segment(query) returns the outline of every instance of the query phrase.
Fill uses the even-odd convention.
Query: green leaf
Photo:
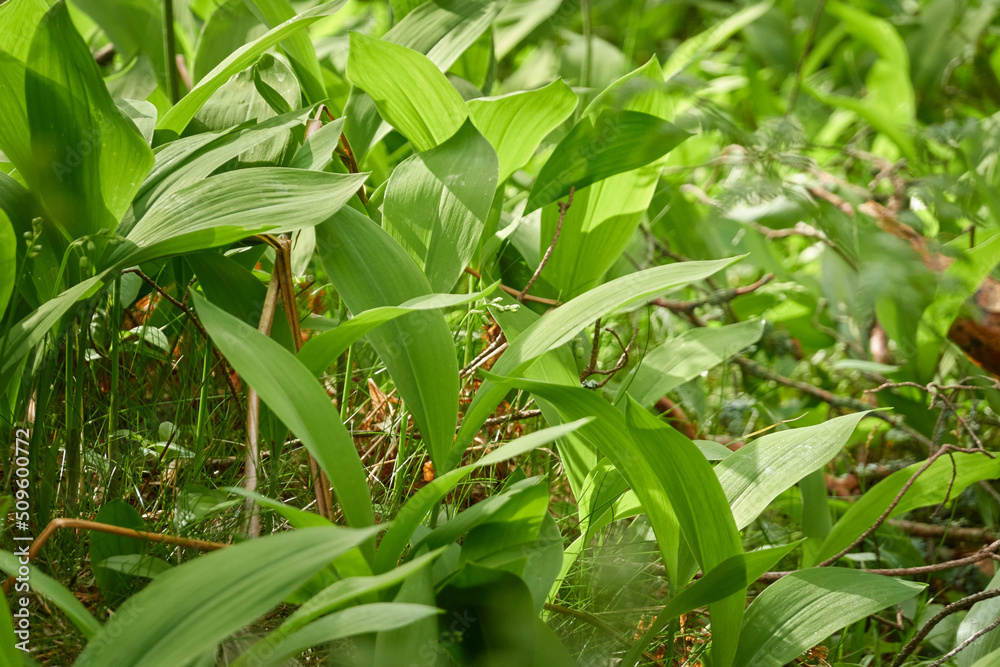
[[[263,53],[289,36],[322,18],[339,10],[347,0],[330,0],[275,27],[253,42],[238,49],[214,68],[186,95],[160,119],[156,129],[175,135],[179,135],[212,94],[230,79],[234,75],[250,66]]]
[[[501,386],[505,390],[512,386],[525,389],[551,403],[563,419],[580,419],[586,416],[594,416],[594,420],[578,429],[577,435],[591,446],[605,455],[625,478],[638,497],[650,520],[669,577],[673,581],[679,577],[678,554],[680,546],[680,524],[665,487],[665,477],[661,476],[658,466],[664,462],[661,456],[649,461],[649,450],[634,441],[628,430],[624,415],[595,393],[586,389],[515,378],[506,378]]]
[[[18,241],[9,217],[4,211],[0,209],[0,318],[5,313],[7,305],[13,292],[18,269],[18,263],[16,258]]]
[[[746,26],[764,15],[773,6],[773,0],[768,0],[741,9],[729,17],[713,25],[705,31],[686,40],[674,49],[663,67],[665,77],[668,81],[721,45],[728,39]]]
[[[106,571],[111,571],[134,577],[152,578],[175,567],[161,559],[141,554],[134,553],[112,556],[99,561],[92,561],[92,565]],[[91,536],[99,534],[95,532]]]
[[[129,554],[140,554],[146,548],[141,540],[97,531],[93,531],[90,536],[89,550],[91,563],[99,589],[109,604],[115,605],[128,594],[130,578],[115,571],[105,569],[98,564],[111,557]],[[137,510],[120,499],[115,499],[102,506],[95,518],[97,522],[135,530],[145,530],[145,523]]]
[[[494,31],[496,58],[501,60],[508,54],[540,25],[558,11],[562,0],[512,0],[505,5],[494,23]]]
[[[787,430],[765,435],[742,447],[717,465],[715,471],[729,500],[738,529],[746,527],[781,493],[813,471],[822,467],[842,449],[859,422],[867,413],[862,412],[842,416],[815,426]]]
[[[268,29],[254,13],[250,5],[242,0],[220,0],[201,28],[194,50],[191,74],[195,84],[200,83],[205,76],[236,50],[266,33]]]
[[[127,62],[140,53],[151,59],[155,70],[162,74],[163,67],[162,26],[161,13],[156,3],[151,0],[120,0],[111,4],[100,0],[74,0],[73,4],[90,17],[104,32],[107,37],[113,44],[117,53]]]
[[[710,464],[693,443],[674,429],[652,415],[630,397],[626,410],[626,424],[644,463],[633,461],[632,465],[647,465],[660,480],[681,527],[681,533],[703,570],[707,572],[728,558],[743,553],[742,542],[725,494]],[[713,626],[713,664],[724,666],[730,665],[735,655],[746,595],[745,588],[713,604],[710,610]],[[628,478],[628,469],[619,468]]]
[[[282,62],[269,54],[264,54],[249,68],[238,73],[217,90],[196,113],[195,120],[210,131],[224,131],[250,121],[260,122],[278,115],[286,116],[293,109],[298,109],[301,94],[298,82],[290,69]],[[251,148],[238,156],[235,168],[250,166],[282,165],[293,149],[293,134],[287,127],[267,140],[258,142]],[[297,113],[298,119],[305,115],[304,110]]]
[[[64,3],[58,3],[41,19],[25,63],[0,53],[0,79],[8,90],[0,106],[5,122],[0,125],[0,147],[61,229],[71,238],[114,229],[153,163],[152,152],[132,122],[123,116],[108,93],[88,47],[72,24]]]
[[[367,174],[334,174],[285,168],[263,167],[226,172],[195,183],[160,197],[130,231],[125,240],[109,257],[108,264],[130,263],[137,264],[151,259],[224,245],[257,234],[279,230],[285,231],[314,226],[346,203],[356,193]]]
[[[955,637],[956,646],[967,640],[974,634],[986,628],[1000,615],[1000,599],[993,598],[978,602],[972,606],[967,614],[960,624]],[[1000,650],[1000,630],[994,629],[977,639],[960,653],[957,659],[958,667],[971,667],[994,652]],[[998,572],[984,590],[997,588],[1000,584],[1000,572]]]
[[[240,487],[225,487],[225,491],[253,499],[257,504],[274,510],[294,528],[299,529],[314,527],[330,526],[334,524],[321,515],[303,510]]]
[[[0,51],[4,51],[18,61],[25,61],[29,53],[33,36],[42,19],[49,10],[50,6],[43,0],[20,0],[15,2],[7,2],[0,6]]]
[[[526,164],[544,138],[571,115],[577,104],[577,96],[560,78],[550,84],[536,90],[513,93],[506,95],[473,99],[467,102],[472,121],[496,151],[499,161],[499,182],[503,183],[519,168]]]
[[[360,527],[372,525],[374,521],[366,474],[352,438],[341,422],[339,414],[313,375],[285,348],[250,325],[235,318],[201,297],[194,295],[193,299],[200,319],[216,345],[237,371],[276,415],[303,443],[329,478],[348,525]]]
[[[408,138],[417,151],[425,151],[443,143],[457,132],[468,116],[468,110],[463,99],[447,79],[427,57],[416,51],[352,31],[347,67],[347,78],[372,98],[383,119]],[[399,76],[399,72],[406,72],[405,78]]]
[[[297,79],[301,84],[305,97],[310,104],[316,104],[327,97],[323,79],[322,70],[311,39],[307,33],[296,32],[284,38],[281,42],[281,47],[289,59]],[[289,0],[251,0],[253,9],[264,21],[268,27],[274,27],[295,17],[295,10]],[[299,105],[293,104],[293,108]]]
[[[411,299],[396,307],[378,307],[363,312],[332,329],[310,339],[303,345],[298,354],[298,359],[317,377],[322,373],[344,352],[355,342],[378,326],[414,311],[448,308],[469,303],[485,297],[493,291],[500,283],[496,283],[483,291],[469,294],[431,294]]]
[[[435,616],[442,612],[435,607],[419,604],[393,602],[395,603],[374,603],[350,608],[326,616],[289,635],[273,646],[267,637],[249,650],[248,654],[258,658],[250,664],[262,667],[281,664],[285,660],[311,647],[356,635],[391,630],[404,627],[421,619]]]
[[[824,568],[799,571],[786,576],[771,585],[753,601],[747,610],[740,639],[739,649],[734,666],[739,667],[781,667],[838,630],[885,608],[917,595],[926,585],[843,568]]]
[[[338,159],[334,153],[339,145],[345,119],[342,117],[328,123],[311,135],[308,139],[296,152],[289,165],[294,168],[316,170],[322,171],[334,160]]]
[[[4,351],[4,358],[0,364],[0,387],[4,386],[10,375],[27,353],[43,339],[46,334],[77,301],[92,296],[103,287],[111,272],[106,271],[77,284],[44,303],[30,314],[12,326],[0,342],[0,346]]]
[[[429,449],[436,470],[443,472],[443,459],[453,442],[458,409],[456,398],[459,390],[458,363],[451,331],[442,313],[430,309],[408,313],[369,332],[368,339],[385,365]],[[356,314],[378,307],[398,305],[433,292],[426,279],[403,248],[383,230],[356,210],[345,207],[316,228],[318,252],[331,280],[349,309]]]
[[[540,276],[553,286],[562,299],[572,298],[597,285],[612,266],[622,258],[652,200],[664,161],[664,157],[636,169],[613,175],[575,192],[573,204],[563,216],[559,205],[543,206],[539,241],[539,256],[547,250],[559,222],[563,220],[559,239]],[[673,104],[662,81],[662,73],[657,59],[653,57],[643,65],[612,83],[591,102],[584,113],[584,120],[595,121],[604,113],[627,111],[648,114],[665,120],[672,117]]]
[[[657,267],[635,273],[606,283],[566,303],[528,328],[511,343],[492,369],[496,375],[514,375],[523,372],[537,357],[569,341],[595,319],[615,310],[663,293],[672,288],[710,276],[739,258],[698,262],[687,262]],[[485,420],[499,403],[506,391],[489,382],[484,381],[465,415],[452,457],[454,459],[472,439]]]
[[[657,160],[688,138],[690,134],[669,122],[649,114],[633,111],[619,111],[605,110],[595,118],[585,116],[558,145],[541,170],[529,195],[526,212],[530,212],[566,196],[573,187],[579,189],[612,176],[636,169]]]
[[[181,665],[214,647],[229,635],[262,616],[339,555],[375,537],[378,527],[361,530],[326,527],[280,533],[241,543],[197,558],[158,576],[143,590],[126,601],[87,646],[77,662],[95,667],[129,665],[152,667]]]
[[[691,585],[669,600],[646,631],[641,639],[634,643],[620,663],[621,667],[633,667],[640,657],[641,651],[645,649],[668,622],[684,614],[726,598],[740,591],[745,596],[746,589],[800,544],[796,542],[789,545],[734,555],[721,562]]]
[[[443,73],[488,29],[506,0],[427,0],[409,13],[383,36],[384,40],[426,55]],[[370,148],[392,129],[383,121],[372,99],[357,88],[353,88],[345,108],[345,132],[359,162],[363,162]]]
[[[973,296],[1000,261],[1000,233],[996,233],[986,239],[979,240],[975,247],[964,252],[950,264],[943,274],[934,301],[924,313],[924,321],[928,322],[939,336],[946,338],[949,329],[968,299]],[[976,316],[981,317],[977,312]]]
[[[949,456],[940,458],[918,477],[888,517],[894,517],[917,508],[938,504],[949,498],[955,498],[973,482],[1000,477],[1000,459],[990,458],[983,454],[967,453],[954,453]],[[871,488],[855,503],[833,527],[816,556],[817,562],[835,555],[850,544],[859,535],[872,525],[903,487],[925,463],[920,461],[894,473]]]
[[[22,658],[24,654],[16,645],[22,636],[30,637],[30,628],[19,630],[23,635],[15,637],[15,623],[6,599],[0,592],[0,662],[5,667],[19,667],[24,664]],[[19,611],[22,609],[29,614],[27,605],[28,599],[15,593],[11,600],[17,600],[15,606]],[[18,620],[29,622],[25,617]],[[27,642],[23,646],[28,646]]]
[[[302,605],[282,623],[279,632],[285,636],[322,616],[338,609],[371,593],[387,589],[401,583],[415,573],[434,563],[448,547],[443,548],[426,553],[381,574],[365,576],[348,577],[332,584],[315,595]]]
[[[126,234],[131,230],[137,219],[145,215],[151,205],[162,195],[205,180],[221,167],[231,160],[301,124],[306,112],[302,110],[298,110],[268,119],[254,125],[242,126],[220,133],[205,132],[169,143],[157,151],[154,167],[140,189],[132,207],[117,231]]]
[[[689,329],[678,336],[665,341],[644,356],[636,367],[620,385],[616,403],[627,393],[643,406],[650,406],[673,389],[722,363],[729,357],[759,340],[763,330],[763,321],[757,320],[719,327]]]
[[[506,444],[484,456],[474,463],[440,474],[431,482],[423,487],[406,502],[394,518],[393,523],[380,542],[373,569],[378,572],[385,572],[394,567],[410,539],[431,508],[439,502],[459,483],[472,472],[481,467],[498,463],[518,456],[573,432],[590,421],[589,416],[579,420],[531,433]]]
[[[470,122],[466,121],[454,136],[435,148],[408,158],[396,167],[389,179],[384,198],[382,226],[410,255],[426,275],[432,289],[439,292],[448,292],[453,288],[476,251],[490,211],[497,184],[497,156],[490,145]]]
[[[62,610],[74,625],[78,628],[85,638],[92,639],[101,629],[101,625],[69,590],[56,580],[41,572],[33,565],[20,563],[20,557],[9,552],[0,550],[0,569],[12,576],[21,576],[20,568],[28,568],[28,582],[31,593],[41,595]],[[20,585],[25,582],[16,582],[13,589],[15,595],[26,591],[20,590]]]

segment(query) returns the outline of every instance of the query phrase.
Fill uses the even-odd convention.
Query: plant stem
[[[173,0],[162,0],[163,41],[165,65],[165,77],[168,96],[172,104],[176,104],[180,100],[178,74],[176,64],[176,47],[173,6]]]

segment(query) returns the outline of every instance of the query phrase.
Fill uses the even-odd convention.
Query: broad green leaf
[[[321,67],[312,42],[306,32],[295,32],[281,40],[281,47],[288,57],[297,78],[302,87],[305,98],[311,104],[318,103],[327,97]],[[295,10],[289,0],[251,0],[253,9],[264,21],[268,27],[274,27],[295,17]],[[293,109],[299,104],[292,104]]]
[[[983,454],[954,453],[949,456],[940,458],[918,477],[888,517],[894,517],[917,508],[941,503],[947,498],[955,498],[973,482],[1000,477],[1000,459],[990,458]],[[821,547],[817,556],[817,562],[835,555],[873,524],[912,476],[923,466],[925,462],[918,462],[894,473],[871,488],[855,503],[835,525]]]
[[[338,159],[334,153],[339,145],[345,119],[342,117],[328,123],[311,135],[308,139],[296,152],[288,166],[295,168],[323,171],[333,160]]]
[[[163,67],[162,24],[160,9],[154,0],[119,0],[115,2],[105,2],[101,0],[73,0],[73,4],[90,17],[104,32],[123,59],[130,60],[141,52],[152,61],[157,72],[162,72]]]
[[[0,208],[0,318],[5,313],[7,305],[13,292],[18,269],[18,263],[16,258],[18,241],[8,215]]]
[[[128,594],[129,577],[113,570],[107,570],[99,565],[103,560],[116,556],[142,553],[145,549],[145,545],[141,540],[97,531],[90,533],[89,550],[92,567],[99,589],[109,604],[115,605]],[[136,509],[119,499],[114,499],[102,506],[95,518],[97,522],[135,530],[145,530],[145,523]]]
[[[392,8],[394,16],[398,19],[402,19],[419,6],[426,3],[426,0],[390,0],[390,4]]]
[[[143,590],[126,601],[87,646],[77,662],[91,667],[130,665],[175,667],[184,664],[215,646],[229,635],[262,616],[339,555],[375,537],[378,527],[361,530],[326,527],[284,532],[241,543],[197,558],[158,576]]]
[[[1000,648],[985,655],[974,663],[971,667],[993,667],[1000,659]],[[965,665],[960,664],[960,667],[965,667]]]
[[[369,332],[368,339],[385,365],[409,411],[413,415],[436,469],[441,473],[445,456],[453,442],[458,409],[457,399],[459,388],[458,363],[451,331],[442,313],[430,309],[408,313]],[[355,209],[345,207],[316,227],[318,252],[331,280],[350,311],[359,314],[369,309],[386,306],[394,307],[432,292],[426,279],[403,248],[383,230]]]
[[[306,113],[303,109],[271,118],[256,124],[248,124],[220,133],[206,132],[172,142],[157,150],[154,167],[140,189],[132,206],[117,230],[119,234],[127,234],[137,221],[160,196],[204,180],[229,161],[301,124]]]
[[[287,231],[316,225],[347,202],[365,179],[366,174],[334,174],[285,168],[261,167],[222,173],[161,196],[131,230],[124,241],[109,257],[108,265],[127,261],[133,265],[154,258],[220,246],[257,234],[278,230]]]
[[[704,607],[738,592],[745,596],[745,590],[799,544],[793,543],[785,546],[734,555],[721,562],[694,583],[669,600],[646,631],[641,639],[635,642],[620,663],[622,667],[634,667],[642,652],[669,621],[699,608]]]
[[[509,345],[492,369],[496,375],[513,375],[521,373],[541,355],[567,342],[597,318],[615,310],[657,295],[679,286],[710,276],[739,258],[698,262],[687,262],[657,267],[635,273],[606,283],[566,303],[547,316],[540,319]],[[506,390],[484,381],[465,414],[452,457],[458,456],[476,434],[485,420],[499,403]]]
[[[447,547],[443,548],[423,554],[405,563],[399,565],[381,574],[346,578],[336,582],[315,595],[302,605],[282,623],[279,632],[285,636],[312,621],[368,594],[386,589],[399,584],[416,572],[434,563],[444,552]]]
[[[43,304],[30,314],[12,326],[0,341],[0,346],[4,351],[4,358],[0,363],[0,389],[10,380],[10,375],[32,348],[40,342],[48,332],[77,301],[92,296],[103,287],[111,272],[105,271],[73,286]]]
[[[28,56],[35,31],[50,7],[44,0],[20,0],[7,2],[0,6],[0,51],[4,51],[18,61],[25,61]]]
[[[10,552],[0,550],[0,569],[12,576],[20,576],[20,568],[27,568],[31,595],[37,594],[47,599],[62,610],[70,620],[89,641],[101,630],[101,625],[69,590],[56,580],[41,572],[34,565],[21,563],[19,557]],[[19,587],[26,582],[15,582],[11,595],[16,595],[27,592]]]
[[[111,571],[132,577],[152,578],[175,567],[161,559],[143,554],[134,553],[112,556],[99,561],[92,561],[92,566],[107,571]],[[98,535],[95,531],[91,536]]]
[[[102,81],[100,73],[86,44],[73,26],[64,3],[57,3],[41,20],[24,64],[5,54],[0,57],[0,80],[8,91],[0,108],[6,121],[0,125],[0,147],[61,229],[71,238],[114,229],[153,163],[152,152],[132,123],[120,113]]]
[[[408,14],[383,36],[384,40],[424,54],[444,73],[486,30],[507,0],[428,0]],[[355,87],[351,92],[345,110],[345,133],[359,161],[363,161],[370,148],[392,129],[382,120],[372,98]]]
[[[373,567],[376,572],[386,572],[395,567],[408,542],[431,508],[439,502],[459,483],[472,472],[481,467],[498,463],[513,458],[565,436],[588,423],[589,416],[579,420],[534,432],[501,446],[473,463],[436,476],[434,480],[423,487],[406,502],[394,518],[393,523],[380,542]]]
[[[524,389],[552,404],[563,419],[570,420],[593,416],[594,420],[577,429],[578,436],[606,456],[625,478],[638,497],[650,520],[669,577],[673,582],[679,577],[678,554],[680,543],[680,525],[665,485],[667,477],[660,467],[667,464],[664,457],[656,456],[650,458],[651,449],[636,442],[631,436],[623,414],[597,394],[581,387],[571,387],[517,378],[504,378],[503,390],[514,386]]]
[[[562,0],[511,0],[503,8],[494,23],[495,50],[497,59],[502,59],[508,54],[535,29],[559,10]]]
[[[512,544],[520,547],[535,540],[548,504],[548,489],[542,477],[528,477],[512,484],[503,491],[471,506],[432,530],[412,545],[414,551],[419,552],[422,547],[439,548],[455,542],[464,536],[462,551],[464,557],[469,558],[470,542],[474,540],[473,530],[480,526],[491,524],[470,559],[474,561],[501,551]],[[487,542],[487,548],[482,548],[482,541]],[[519,547],[517,556],[523,556]]]
[[[31,621],[21,616],[16,622],[12,616],[4,595],[0,591],[0,662],[5,667],[20,667],[23,663],[23,653],[16,644],[21,643],[24,648],[28,646],[27,640],[21,637],[30,638],[30,628],[19,629],[20,635],[15,637],[15,622],[19,625],[22,620],[27,624]],[[11,599],[15,602],[14,607],[18,612],[23,609],[26,613],[30,613],[27,606],[28,598],[23,597],[15,592]]]
[[[276,415],[303,443],[329,478],[348,525],[360,527],[371,525],[374,521],[370,495],[366,482],[367,476],[351,436],[344,427],[337,411],[313,375],[285,348],[250,325],[231,316],[196,294],[193,298],[200,319],[216,345],[237,371]]]
[[[880,55],[870,67],[865,81],[866,95],[863,100],[843,95],[826,94],[810,84],[803,88],[825,104],[841,107],[857,113],[896,144],[905,155],[912,159],[917,156],[912,139],[910,126],[915,122],[915,94],[910,77],[910,59],[903,40],[891,23],[848,5],[838,2],[830,2],[826,8],[850,34],[865,42]]]
[[[263,54],[253,66],[238,73],[212,94],[195,116],[196,123],[211,131],[224,131],[250,121],[262,122],[278,115],[285,116],[293,109],[298,109],[301,93],[298,83],[290,68],[269,54]],[[293,135],[287,126],[283,131],[268,139],[255,144],[252,148],[239,155],[235,168],[251,166],[282,165],[293,150]],[[270,101],[262,94],[261,89],[276,101]],[[281,110],[280,115],[272,109],[277,105]]]
[[[273,646],[267,637],[248,651],[253,665],[262,667],[282,664],[287,659],[311,647],[356,635],[391,630],[407,626],[416,621],[442,613],[435,607],[419,604],[393,602],[395,603],[373,603],[350,608],[326,616],[289,635]]]
[[[768,0],[741,9],[729,17],[713,25],[705,31],[686,40],[672,51],[663,68],[665,78],[669,80],[676,76],[720,45],[747,25],[764,15],[773,6],[773,0]]]
[[[411,141],[416,150],[425,151],[443,143],[457,132],[468,116],[468,110],[461,96],[447,79],[427,57],[416,51],[385,41],[352,32],[347,68],[348,79],[372,98],[382,117]],[[399,72],[406,72],[405,78],[399,76]]]
[[[115,98],[115,105],[127,116],[131,119],[137,130],[147,144],[151,144],[157,115],[156,107],[152,104],[144,100],[124,99]]]
[[[499,182],[503,183],[519,168],[526,164],[545,137],[571,115],[577,103],[577,97],[562,80],[558,79],[545,87],[530,91],[518,92],[496,97],[479,98],[468,101],[469,112],[474,124],[495,149],[499,160]]]
[[[930,323],[936,333],[943,338],[947,337],[948,330],[960,312],[967,299],[971,298],[1000,261],[1000,232],[986,239],[979,240],[975,247],[962,253],[944,272],[934,301],[925,312],[924,320]]]
[[[193,83],[198,84],[211,71],[236,50],[265,34],[268,29],[254,13],[250,5],[242,0],[223,0],[211,13],[201,28],[194,50],[191,72]]]
[[[327,519],[321,515],[303,510],[240,487],[226,487],[225,490],[244,497],[253,499],[257,504],[274,510],[294,528],[299,529],[311,527],[320,527],[334,525]]]
[[[787,430],[765,435],[747,444],[722,461],[714,469],[729,500],[738,529],[746,527],[781,493],[791,487],[808,474],[822,467],[842,449],[859,422],[868,413],[855,413],[836,418],[815,426]]]
[[[763,330],[763,322],[759,320],[718,327],[689,329],[678,336],[665,341],[644,356],[636,367],[620,384],[616,404],[626,392],[643,406],[650,406],[671,390],[718,365],[734,354],[759,340]]]
[[[773,583],[753,601],[746,612],[735,667],[780,667],[793,660],[834,632],[883,609],[919,594],[926,585],[843,568],[824,568],[794,572]]]
[[[378,326],[414,311],[442,309],[466,304],[483,298],[494,290],[500,283],[496,283],[483,291],[470,294],[432,294],[414,298],[396,307],[381,307],[370,309],[342,323],[333,329],[311,338],[299,349],[298,358],[317,378],[344,352],[356,341]]]
[[[464,52],[486,31],[507,0],[428,0],[422,4],[400,21],[384,36],[385,40],[422,53],[442,71],[447,71]]]
[[[567,195],[571,188],[579,189],[615,175],[630,171],[656,161],[692,135],[673,124],[650,114],[633,111],[618,111],[606,110],[594,118],[585,116],[558,145],[541,170],[529,195],[526,213],[547,205]]]
[[[263,53],[289,36],[313,23],[321,18],[337,11],[345,4],[347,0],[331,0],[288,20],[272,29],[253,42],[242,47],[233,53],[214,68],[186,95],[160,119],[156,129],[176,135],[180,134],[210,96],[234,75],[250,66]]]
[[[674,429],[652,415],[630,397],[626,410],[626,422],[633,441],[650,468],[660,480],[677,517],[685,541],[704,571],[708,572],[728,558],[743,553],[742,542],[724,491],[707,460],[693,443]],[[744,588],[713,604],[710,609],[713,626],[713,664],[727,666],[731,664],[737,648],[737,639],[745,605],[746,592]]]
[[[432,289],[439,292],[448,292],[453,288],[476,251],[490,211],[497,184],[497,157],[492,147],[470,122],[466,121],[454,136],[435,148],[413,156],[399,164],[390,176],[384,197],[382,226],[410,255],[426,275]]]
[[[1000,598],[993,598],[978,602],[972,606],[958,628],[955,638],[956,646],[967,640],[976,633],[984,629],[994,621],[1000,614]],[[977,639],[960,653],[957,658],[958,667],[973,667],[981,660],[1000,650],[1000,630],[994,629]],[[1000,573],[997,573],[983,590],[994,589],[1000,586]]]

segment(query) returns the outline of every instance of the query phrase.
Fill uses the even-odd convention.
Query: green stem
[[[176,65],[176,47],[173,6],[173,0],[162,0],[163,41],[165,64],[165,76],[168,96],[174,105],[180,100],[178,75]]]
[[[582,28],[584,43],[584,55],[581,70],[581,74],[580,85],[582,89],[590,88],[592,51],[592,30],[591,9],[589,0],[581,0]],[[582,93],[582,101],[586,101],[589,96],[585,89]],[[577,109],[577,116],[579,116],[585,104],[580,104]]]

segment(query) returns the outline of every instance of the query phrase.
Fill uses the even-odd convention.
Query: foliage
[[[4,664],[157,665],[783,665],[991,664],[1000,648],[997,595],[1000,362],[1000,200],[996,199],[1000,55],[994,3],[935,0],[895,3],[789,0],[730,3],[587,0],[305,0],[8,0],[0,5],[0,409],[3,526],[0,569],[31,584],[4,590],[11,612],[0,614],[0,655]],[[18,611],[30,603],[30,642]]]

